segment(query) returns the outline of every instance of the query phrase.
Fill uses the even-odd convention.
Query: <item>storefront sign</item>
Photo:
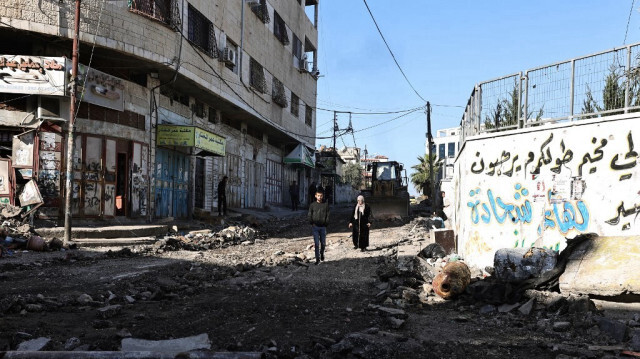
[[[13,137],[12,150],[13,154],[12,159],[14,168],[29,168],[33,166],[34,151],[35,133],[35,129],[27,132],[17,135]]]
[[[0,55],[0,92],[9,93],[35,94],[55,96],[65,96],[67,84],[65,75],[66,61],[65,57],[45,57],[14,55]]]
[[[157,145],[168,146],[174,146],[193,147],[210,153],[216,155],[225,156],[226,139],[223,137],[202,129],[192,126],[158,125],[157,128],[156,141]]]
[[[78,69],[79,77],[78,86],[79,84],[79,91],[83,90],[82,101],[85,102],[120,111],[124,111],[124,80],[80,64]]]

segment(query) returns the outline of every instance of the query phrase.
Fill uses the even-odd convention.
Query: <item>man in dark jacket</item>
[[[329,204],[323,201],[324,193],[318,190],[315,194],[316,201],[310,205],[308,213],[308,219],[312,227],[312,232],[314,239],[315,255],[316,261],[315,265],[319,265],[320,261],[324,261],[324,252],[326,244],[326,226],[328,225],[329,217]]]
[[[222,180],[218,183],[217,194],[218,192],[218,212],[219,216],[226,215],[227,215],[227,211],[226,190],[226,185],[228,177],[224,176]]]

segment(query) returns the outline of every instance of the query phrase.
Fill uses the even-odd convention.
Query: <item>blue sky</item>
[[[419,94],[432,104],[432,127],[434,134],[437,129],[459,126],[463,108],[446,106],[464,106],[476,83],[536,67],[622,46],[632,4],[632,0],[531,1],[446,1],[366,0],[396,59]],[[324,0],[320,2],[319,25],[318,66],[322,76],[318,81],[317,107],[325,109],[356,112],[381,112],[402,110],[425,105],[405,80],[393,61],[362,0]],[[351,115],[355,132],[337,140],[336,147],[351,146],[367,147],[369,155],[382,154],[405,164],[408,173],[425,149],[426,115],[421,110],[385,124],[397,115]],[[635,1],[625,44],[640,42],[640,1]],[[317,115],[317,136],[331,136],[332,112],[318,110]],[[347,128],[349,114],[338,114],[339,128]],[[331,139],[319,139],[316,145],[332,145]],[[374,125],[379,125],[367,130],[361,130]]]

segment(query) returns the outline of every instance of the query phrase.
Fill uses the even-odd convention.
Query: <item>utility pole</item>
[[[75,0],[75,12],[74,33],[72,49],[72,66],[71,83],[70,106],[70,110],[68,126],[67,143],[66,169],[65,180],[65,223],[63,245],[67,246],[71,238],[72,214],[72,206],[73,188],[72,189],[73,176],[74,133],[75,121],[77,109],[77,83],[78,67],[79,45],[80,6],[82,0]]]
[[[337,174],[337,160],[336,139],[336,133],[338,129],[337,118],[337,114],[335,110],[334,112],[334,116],[333,123],[334,121],[333,132],[333,148],[334,162],[334,166],[332,180],[332,191],[331,195],[332,199],[332,203],[335,203],[335,178]]]
[[[435,209],[435,202],[436,198],[435,191],[435,186],[433,168],[433,161],[432,154],[433,140],[431,128],[431,115],[430,117],[431,109],[430,104],[428,101],[426,106],[427,122],[427,134],[428,156],[430,175],[430,184],[432,209]]]

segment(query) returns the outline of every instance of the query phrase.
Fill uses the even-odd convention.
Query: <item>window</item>
[[[192,108],[193,113],[198,117],[200,118],[204,118],[205,116],[205,107],[203,103],[199,101],[196,100],[193,105]]]
[[[305,124],[309,126],[310,127],[312,127],[312,123],[313,123],[312,119],[313,115],[313,111],[311,107],[309,105],[305,105]]]
[[[285,90],[283,83],[277,79],[278,78],[273,77],[272,88],[272,98],[275,103],[284,108],[288,106]]]
[[[259,92],[264,94],[267,90],[266,86],[266,82],[263,68],[254,58],[250,58],[250,84],[253,88]]]
[[[264,23],[266,24],[270,22],[268,11],[266,4],[266,0],[261,0],[258,2],[253,3],[255,4],[250,4],[252,12]]]
[[[448,157],[451,158],[455,157],[455,143],[448,143]]]
[[[291,108],[290,110],[292,115],[297,118],[298,116],[299,118],[299,97],[295,94],[292,91],[291,96]]]
[[[303,54],[302,47],[302,43],[300,39],[294,34],[292,34],[293,39],[292,43],[293,63],[294,67],[298,68],[299,69],[304,69],[304,65],[302,61]]]
[[[438,158],[441,159],[445,158],[445,144],[439,144],[438,149]]]
[[[201,13],[191,5],[189,3],[188,10],[188,40],[211,57],[217,57],[215,42],[213,23],[209,20]]]
[[[274,34],[279,41],[285,45],[285,46],[289,44],[289,40],[286,28],[286,25],[284,21],[279,15],[278,13],[274,11]]]
[[[130,11],[143,15],[168,25],[177,26],[180,24],[177,3],[175,0],[138,0],[134,1],[129,1],[129,7]]]

